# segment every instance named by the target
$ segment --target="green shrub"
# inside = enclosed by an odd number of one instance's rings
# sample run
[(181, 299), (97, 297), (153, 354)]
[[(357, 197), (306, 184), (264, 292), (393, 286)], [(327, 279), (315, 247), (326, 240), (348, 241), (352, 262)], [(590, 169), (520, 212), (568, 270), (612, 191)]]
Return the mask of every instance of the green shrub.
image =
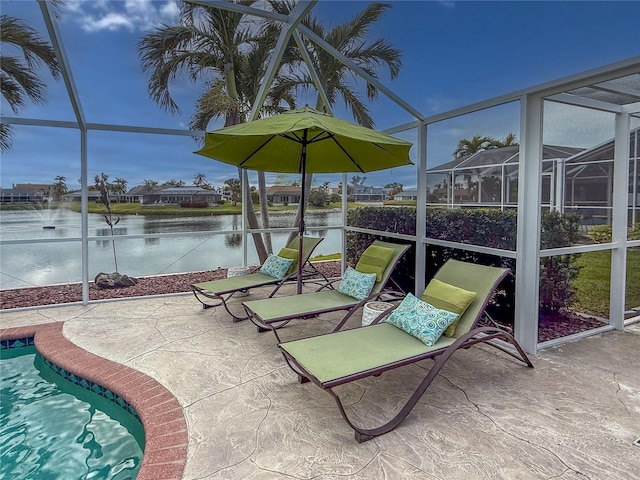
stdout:
[(309, 205), (317, 207), (323, 207), (327, 204), (328, 200), (328, 196), (326, 192), (322, 190), (316, 189), (309, 192), (309, 200), (308, 198)]
[[(517, 213), (511, 210), (463, 208), (455, 209), (431, 208), (426, 211), (426, 235), (430, 238), (446, 240), (513, 251), (516, 247)], [(429, 281), (441, 265), (449, 258), (495, 266), (510, 268), (514, 275), (505, 281), (495, 298), (490, 313), (499, 320), (512, 321), (515, 311), (515, 259), (434, 245), (427, 245), (427, 251), (425, 283)], [(573, 304), (575, 297), (574, 281), (579, 271), (576, 265), (577, 255), (546, 257), (541, 260), (540, 283), (540, 308), (555, 311), (568, 308)], [(412, 207), (387, 208), (383, 207), (364, 207), (348, 211), (348, 222), (349, 226), (380, 230), (410, 235), (415, 235), (416, 208)], [(541, 222), (541, 248), (557, 248), (570, 245), (579, 237), (579, 216), (572, 213), (563, 215), (557, 212), (544, 212)], [(415, 247), (413, 247), (396, 268), (393, 278), (404, 290), (413, 292), (415, 288)], [(350, 233), (347, 237), (347, 261), (353, 264), (369, 244), (376, 238), (394, 242), (398, 240), (358, 233)]]
[[(595, 225), (589, 230), (589, 234), (592, 240), (596, 243), (608, 243), (612, 241), (612, 227), (609, 225)], [(636, 240), (640, 239), (640, 224), (637, 224), (628, 230), (627, 239), (630, 240)]]

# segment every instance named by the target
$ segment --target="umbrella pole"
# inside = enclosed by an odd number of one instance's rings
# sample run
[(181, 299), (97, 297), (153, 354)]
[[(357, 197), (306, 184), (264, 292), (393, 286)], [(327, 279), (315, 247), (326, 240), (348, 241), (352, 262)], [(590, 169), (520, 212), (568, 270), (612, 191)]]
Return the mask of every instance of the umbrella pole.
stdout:
[(303, 132), (301, 160), (301, 197), (300, 202), (301, 214), (299, 224), (299, 255), (298, 264), (297, 287), (297, 292), (298, 294), (302, 293), (302, 275), (303, 267), (302, 263), (303, 259), (303, 245), (305, 226), (304, 216), (305, 210), (305, 184), (306, 168), (307, 146), (307, 128)]

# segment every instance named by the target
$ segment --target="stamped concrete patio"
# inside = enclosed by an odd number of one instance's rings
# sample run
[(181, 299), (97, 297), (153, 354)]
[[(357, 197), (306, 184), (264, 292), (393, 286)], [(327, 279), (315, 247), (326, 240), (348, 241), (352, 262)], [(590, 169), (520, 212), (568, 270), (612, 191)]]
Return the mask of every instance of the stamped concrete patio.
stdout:
[[(233, 323), (221, 308), (203, 310), (191, 295), (174, 296), (0, 313), (2, 328), (42, 323), (64, 322), (63, 333), (73, 343), (93, 353), (138, 370), (156, 379), (175, 395), (183, 410), (188, 427), (188, 453), (183, 479), (333, 479), (337, 478), (358, 479), (640, 479), (640, 447), (633, 444), (640, 434), (640, 326), (602, 334), (541, 352), (532, 358), (536, 368), (531, 370), (499, 351), (483, 346), (457, 352), (405, 422), (395, 431), (362, 444), (355, 443), (352, 430), (343, 422), (330, 396), (311, 384), (300, 385), (279, 354), (272, 333), (259, 334), (250, 322)], [(353, 413), (365, 424), (393, 413), (429, 368), (428, 361), (341, 388)], [(281, 330), (284, 341), (330, 330), (338, 315), (293, 323)]]

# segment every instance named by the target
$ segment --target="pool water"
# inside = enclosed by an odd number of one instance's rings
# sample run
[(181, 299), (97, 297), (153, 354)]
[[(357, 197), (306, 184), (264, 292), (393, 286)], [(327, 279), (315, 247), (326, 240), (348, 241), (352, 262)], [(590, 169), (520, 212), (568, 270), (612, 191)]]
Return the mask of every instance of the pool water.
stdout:
[(0, 480), (132, 480), (136, 478), (143, 455), (144, 435), (139, 421), (113, 403), (93, 393), (65, 381), (48, 367), (34, 349), (21, 348), (19, 352), (8, 355), (4, 351), (0, 367)]

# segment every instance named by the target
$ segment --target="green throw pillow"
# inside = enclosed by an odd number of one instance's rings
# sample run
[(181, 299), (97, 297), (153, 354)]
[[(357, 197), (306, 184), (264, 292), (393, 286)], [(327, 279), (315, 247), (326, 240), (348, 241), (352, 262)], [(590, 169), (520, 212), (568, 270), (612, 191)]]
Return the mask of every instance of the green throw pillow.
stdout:
[(403, 330), (407, 333), (419, 339), (428, 346), (433, 346), (441, 336), (443, 332), (459, 315), (445, 310), (439, 309), (421, 300), (409, 293), (396, 309), (390, 315), (386, 322), (391, 324)]
[(279, 251), (278, 256), (284, 258), (293, 260), (292, 264), (287, 273), (292, 273), (297, 264), (299, 257), (299, 253), (297, 249), (295, 249), (284, 247)]
[(420, 298), (424, 301), (438, 308), (458, 314), (458, 316), (451, 325), (446, 328), (443, 336), (452, 337), (455, 333), (456, 327), (462, 315), (476, 297), (476, 293), (445, 283), (436, 279), (432, 279)]
[(390, 248), (375, 245), (371, 245), (364, 251), (355, 268), (358, 271), (364, 273), (376, 273), (376, 282), (380, 282), (382, 279), (387, 266), (394, 255), (394, 250)]

